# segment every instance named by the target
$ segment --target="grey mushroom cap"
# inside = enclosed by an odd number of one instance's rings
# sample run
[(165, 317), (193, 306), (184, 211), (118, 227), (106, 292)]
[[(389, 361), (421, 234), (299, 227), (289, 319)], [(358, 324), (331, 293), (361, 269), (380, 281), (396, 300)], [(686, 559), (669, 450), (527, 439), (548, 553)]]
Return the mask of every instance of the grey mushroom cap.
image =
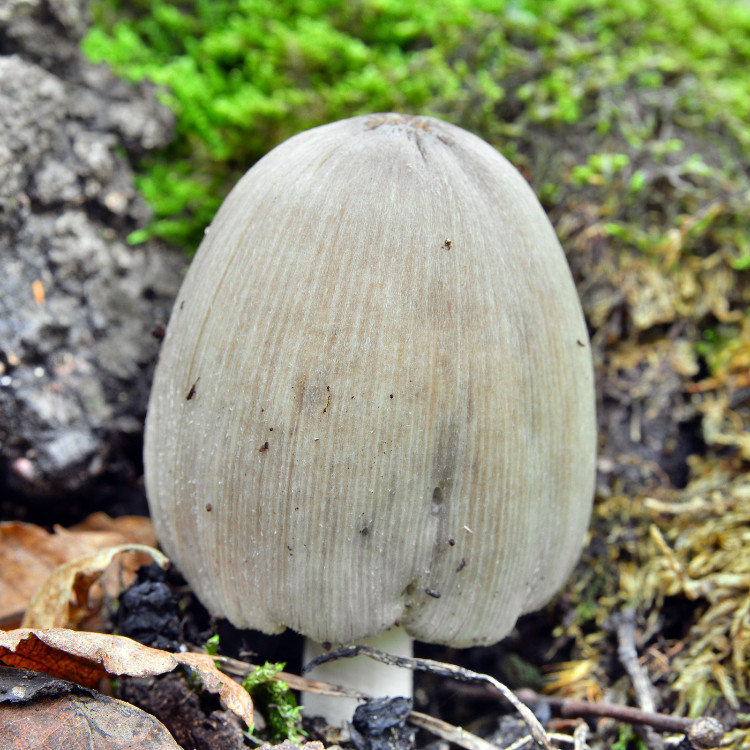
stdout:
[(504, 638), (520, 615), (543, 606), (566, 580), (578, 559), (590, 516), (595, 470), (594, 387), (590, 344), (577, 293), (560, 244), (532, 190), (515, 168), (485, 141), (459, 128), (433, 118), (377, 113), (310, 129), (282, 143), (247, 172), (221, 206), (185, 278), (164, 340), (150, 400), (145, 439), (145, 480), (157, 537), (209, 610), (239, 626), (274, 633), (288, 627), (320, 642), (344, 643), (376, 635), (398, 622), (416, 639), (458, 646), (489, 644)]

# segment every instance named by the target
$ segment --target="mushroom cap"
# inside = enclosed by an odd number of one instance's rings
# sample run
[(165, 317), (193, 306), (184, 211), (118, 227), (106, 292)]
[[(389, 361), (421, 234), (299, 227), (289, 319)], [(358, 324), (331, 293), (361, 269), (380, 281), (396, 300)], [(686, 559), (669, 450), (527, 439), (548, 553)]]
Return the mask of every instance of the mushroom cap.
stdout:
[(398, 621), (416, 639), (460, 646), (495, 643), (508, 633), (519, 615), (544, 605), (568, 577), (580, 553), (591, 510), (595, 455), (594, 389), (590, 344), (574, 283), (554, 231), (526, 181), (492, 146), (462, 129), (433, 118), (380, 114), (352, 118), (305, 131), (278, 146), (246, 173), (222, 204), (184, 280), (163, 342), (149, 406), (145, 439), (145, 479), (153, 520), (161, 543), (209, 610), (239, 626), (274, 633), (288, 627), (320, 642), (343, 643), (378, 634)]

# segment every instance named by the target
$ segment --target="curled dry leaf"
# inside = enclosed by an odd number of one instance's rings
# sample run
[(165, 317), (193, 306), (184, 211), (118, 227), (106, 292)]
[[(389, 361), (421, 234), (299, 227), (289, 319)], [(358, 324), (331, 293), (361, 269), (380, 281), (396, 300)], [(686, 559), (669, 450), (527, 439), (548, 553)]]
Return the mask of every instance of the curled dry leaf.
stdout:
[(26, 670), (0, 667), (0, 735), (3, 739), (3, 747), (13, 750), (27, 750), (31, 748), (65, 748), (69, 750), (92, 748), (99, 750), (134, 750), (138, 748), (153, 750), (175, 750), (179, 747), (162, 723), (147, 713), (125, 702), (108, 697), (68, 682)]
[(140, 516), (124, 516), (113, 518), (103, 512), (99, 511), (89, 515), (81, 522), (73, 526), (68, 530), (61, 529), (56, 527), (56, 533), (66, 536), (72, 533), (83, 537), (94, 532), (109, 532), (119, 534), (122, 538), (122, 542), (130, 542), (152, 546), (156, 545), (156, 537), (150, 519)]
[[(178, 750), (179, 746), (160, 722), (145, 712), (131, 705), (115, 699), (102, 696), (93, 697), (69, 694), (42, 699), (31, 705), (8, 705), (0, 707), (0, 732), (7, 750), (28, 750), (32, 748), (64, 748), (71, 750), (90, 748), (97, 750), (131, 750), (141, 748), (145, 750)], [(30, 738), (37, 738), (38, 744), (29, 745)]]
[[(22, 622), (24, 628), (47, 628), (76, 627), (99, 604), (89, 603), (89, 591), (93, 584), (97, 582), (116, 557), (125, 553), (135, 553), (152, 558), (164, 568), (170, 563), (162, 553), (152, 547), (136, 544), (127, 544), (96, 551), (77, 558), (57, 567), (37, 591), (28, 607)], [(136, 566), (143, 563), (142, 558)]]
[(135, 517), (124, 517), (113, 519), (103, 513), (96, 513), (70, 529), (55, 527), (54, 534), (32, 524), (17, 522), (0, 523), (0, 627), (14, 627), (19, 624), (31, 599), (40, 586), (59, 565), (93, 551), (128, 543), (136, 543), (155, 546), (156, 542), (150, 519)]
[(198, 675), (207, 689), (218, 694), (226, 707), (238, 716), (250, 727), (253, 723), (253, 707), (249, 695), (238, 683), (219, 671), (210, 655), (190, 653), (171, 653), (150, 648), (122, 636), (58, 629), (40, 630), (19, 629), (11, 631), (0, 631), (0, 660), (9, 665), (40, 671), (90, 687), (97, 685), (100, 679), (114, 675), (144, 676), (161, 674), (172, 671), (179, 665), (185, 666)]

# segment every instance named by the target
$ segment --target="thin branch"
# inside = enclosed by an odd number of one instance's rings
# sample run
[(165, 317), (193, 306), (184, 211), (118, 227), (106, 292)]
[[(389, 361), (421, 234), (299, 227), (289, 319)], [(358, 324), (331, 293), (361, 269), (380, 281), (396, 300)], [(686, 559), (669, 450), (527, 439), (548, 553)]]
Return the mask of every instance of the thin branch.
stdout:
[(629, 724), (651, 726), (661, 731), (686, 734), (696, 720), (683, 717), (677, 717), (661, 714), (645, 712), (640, 709), (624, 705), (565, 698), (552, 697), (541, 695), (530, 689), (525, 688), (518, 691), (519, 697), (527, 703), (542, 702), (548, 704), (561, 718), (610, 718)]
[(440, 738), (464, 748), (466, 750), (499, 750), (496, 746), (481, 738), (463, 729), (431, 716), (417, 711), (411, 711), (408, 718), (409, 723), (430, 732)]
[[(305, 678), (293, 673), (281, 671), (276, 673), (272, 679), (283, 682), (293, 689), (300, 691), (342, 697), (353, 698), (364, 701), (372, 700), (372, 696), (357, 690)], [(214, 659), (222, 665), (222, 671), (234, 676), (243, 678), (258, 668), (257, 665), (217, 654)]]
[(588, 725), (583, 721), (576, 726), (573, 734), (574, 746), (574, 750), (584, 750), (586, 747), (586, 742), (588, 731)]
[(350, 658), (363, 655), (386, 664), (418, 671), (423, 671), (464, 682), (486, 684), (490, 685), (506, 699), (520, 714), (536, 743), (547, 750), (552, 750), (552, 745), (542, 725), (530, 709), (520, 701), (512, 691), (493, 677), (456, 666), (427, 659), (398, 657), (364, 645), (355, 645), (341, 648), (318, 657), (303, 668), (303, 672), (309, 671), (316, 666), (340, 658)]
[(686, 735), (695, 746), (701, 748), (719, 746), (725, 730), (720, 722), (710, 717), (703, 717), (694, 719), (647, 712), (637, 708), (616, 704), (552, 697), (541, 695), (530, 689), (525, 688), (517, 691), (518, 697), (527, 703), (544, 702), (563, 718), (610, 718), (627, 724), (649, 726), (665, 733), (677, 733)]
[[(561, 745), (573, 745), (575, 750), (575, 740), (573, 736), (554, 732), (549, 732), (548, 735), (549, 739)], [(525, 735), (514, 742), (503, 750), (520, 750), (534, 741), (531, 735)]]
[[(628, 608), (618, 614), (616, 628), (618, 643), (618, 657), (630, 679), (639, 708), (648, 713), (655, 713), (656, 705), (654, 690), (647, 673), (640, 661), (637, 649), (635, 628), (636, 622), (636, 615), (635, 610)], [(663, 741), (652, 726), (642, 726), (639, 731), (647, 746), (653, 750), (663, 750)]]
[(625, 669), (632, 683), (637, 703), (640, 709), (648, 713), (656, 713), (656, 706), (654, 695), (654, 690), (646, 671), (640, 662), (637, 650), (635, 632), (635, 610), (627, 609), (621, 612), (617, 622), (616, 630), (618, 642), (618, 658)]

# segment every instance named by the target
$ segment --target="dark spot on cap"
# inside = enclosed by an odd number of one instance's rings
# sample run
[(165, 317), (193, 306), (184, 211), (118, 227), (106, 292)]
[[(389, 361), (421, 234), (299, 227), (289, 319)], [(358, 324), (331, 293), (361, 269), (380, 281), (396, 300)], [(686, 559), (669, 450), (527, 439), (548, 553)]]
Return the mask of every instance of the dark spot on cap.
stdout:
[(189, 401), (193, 399), (195, 397), (197, 388), (197, 384), (200, 378), (197, 378), (190, 388), (185, 400)]

